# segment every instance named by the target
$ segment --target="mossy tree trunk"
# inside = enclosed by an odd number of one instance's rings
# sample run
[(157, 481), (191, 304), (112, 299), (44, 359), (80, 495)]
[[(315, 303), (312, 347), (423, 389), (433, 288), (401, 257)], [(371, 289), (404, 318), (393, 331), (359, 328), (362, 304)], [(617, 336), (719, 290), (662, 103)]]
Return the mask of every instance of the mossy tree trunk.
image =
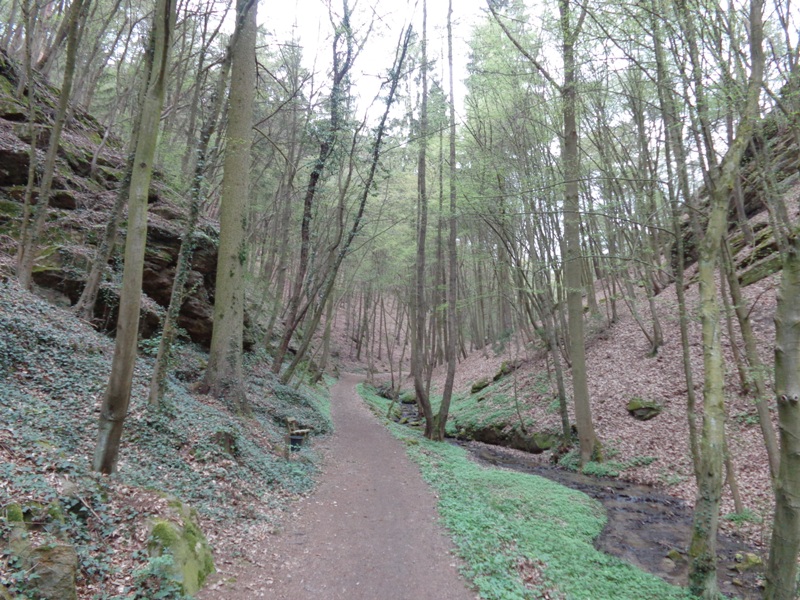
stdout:
[(800, 233), (795, 231), (789, 240), (790, 246), (784, 258), (781, 282), (775, 319), (776, 333), (775, 356), (775, 392), (777, 399), (780, 435), (780, 466), (775, 488), (776, 504), (769, 558), (766, 573), (765, 600), (792, 600), (796, 599), (797, 558), (800, 551), (800, 298)]
[(457, 197), (456, 178), (456, 129), (454, 101), (452, 21), (452, 0), (450, 0), (448, 7), (447, 28), (449, 75), (449, 217), (448, 221), (449, 233), (447, 246), (448, 254), (447, 303), (446, 325), (447, 329), (445, 354), (447, 362), (446, 375), (441, 404), (435, 422), (434, 440), (444, 441), (445, 429), (453, 390), (456, 367), (456, 345), (458, 332), (457, 313), (457, 271), (458, 267), (457, 250), (457, 232), (456, 201)]
[[(762, 0), (751, 0), (750, 13), (750, 41), (751, 71), (747, 89), (746, 103), (742, 111), (736, 135), (720, 165), (710, 173), (710, 215), (705, 235), (700, 245), (699, 276), (705, 380), (703, 406), (704, 412), (700, 451), (700, 468), (698, 472), (698, 488), (693, 521), (693, 533), (689, 552), (690, 558), (689, 584), (692, 593), (706, 600), (717, 600), (720, 594), (716, 574), (717, 536), (725, 453), (724, 362), (720, 338), (720, 313), (715, 280), (716, 269), (720, 259), (722, 238), (726, 232), (729, 201), (739, 174), (741, 158), (752, 136), (755, 121), (758, 117), (760, 90), (763, 78), (764, 58), (762, 47)], [(683, 29), (690, 44), (695, 80), (699, 79), (699, 57), (696, 48), (691, 14), (686, 3), (680, 4)], [(707, 117), (705, 101), (698, 100), (701, 120)]]
[(244, 309), (244, 292), (243, 270), (246, 262), (245, 230), (249, 201), (251, 150), (253, 134), (253, 108), (256, 80), (256, 22), (257, 0), (237, 0), (236, 31), (231, 49), (231, 78), (221, 198), (220, 233), (213, 320), (214, 324), (208, 364), (203, 383), (210, 393), (216, 396), (225, 396), (237, 410), (247, 410), (242, 368)]
[(94, 469), (105, 474), (115, 472), (124, 422), (127, 415), (137, 350), (139, 317), (144, 260), (147, 232), (147, 203), (156, 148), (168, 69), (168, 61), (175, 20), (175, 5), (173, 0), (159, 0), (156, 6), (148, 52), (152, 53), (152, 63), (141, 108), (130, 187), (128, 221), (123, 275), (114, 353), (111, 372), (100, 412), (98, 439), (94, 456)]
[(194, 247), (194, 240), (201, 202), (205, 188), (206, 164), (210, 140), (216, 129), (225, 96), (225, 91), (231, 64), (231, 53), (229, 48), (223, 61), (211, 102), (212, 109), (201, 129), (199, 144), (195, 150), (196, 154), (190, 196), (189, 214), (182, 235), (182, 240), (178, 256), (170, 301), (164, 320), (160, 341), (151, 379), (148, 401), (151, 407), (159, 406), (163, 396), (172, 348), (177, 331), (177, 321), (185, 296), (185, 288), (191, 265), (191, 260)]
[(426, 380), (427, 362), (432, 359), (428, 345), (425, 325), (428, 312), (425, 292), (426, 260), (426, 244), (428, 217), (426, 173), (427, 167), (427, 112), (428, 90), (426, 45), (427, 41), (427, 1), (423, 0), (423, 28), (421, 42), (422, 61), (420, 66), (422, 85), (419, 128), (419, 149), (417, 169), (417, 200), (416, 235), (417, 241), (413, 300), (411, 304), (410, 322), (413, 328), (411, 355), (411, 371), (418, 406), (425, 418), (425, 437), (431, 438), (433, 433), (433, 414), (428, 393), (429, 386)]
[[(41, 182), (38, 188), (38, 200), (31, 214), (31, 219), (23, 221), (21, 240), (17, 256), (17, 278), (23, 288), (30, 289), (32, 285), (32, 273), (38, 245), (46, 220), (49, 198), (55, 173), (56, 160), (63, 128), (68, 111), (74, 77), (77, 51), (82, 35), (81, 16), (89, 0), (73, 0), (67, 17), (68, 21), (65, 33), (67, 40), (67, 49), (63, 82), (53, 123), (49, 133), (48, 147), (44, 162)], [(27, 84), (29, 99), (35, 96), (34, 83), (29, 70)], [(32, 127), (31, 145), (35, 148), (36, 133)], [(33, 111), (29, 117), (33, 126)]]

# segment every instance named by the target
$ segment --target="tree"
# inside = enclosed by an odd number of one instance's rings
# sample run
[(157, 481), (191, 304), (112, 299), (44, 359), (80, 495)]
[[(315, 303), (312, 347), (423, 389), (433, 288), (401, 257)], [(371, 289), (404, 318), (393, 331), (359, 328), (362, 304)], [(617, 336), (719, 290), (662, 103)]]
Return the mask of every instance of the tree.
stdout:
[(114, 353), (110, 375), (100, 411), (98, 440), (95, 450), (93, 466), (96, 471), (109, 475), (116, 470), (123, 428), (129, 405), (134, 367), (137, 354), (138, 330), (143, 270), (147, 231), (147, 203), (166, 84), (169, 55), (175, 19), (175, 5), (173, 0), (159, 0), (155, 7), (152, 30), (148, 44), (148, 58), (147, 81), (141, 107), (130, 184), (128, 223), (124, 260), (124, 265)]
[(208, 364), (203, 385), (214, 395), (228, 397), (239, 410), (246, 410), (246, 397), (243, 383), (242, 356), (244, 313), (244, 288), (243, 273), (247, 252), (245, 241), (246, 217), (249, 202), (250, 150), (252, 145), (253, 107), (256, 79), (255, 57), (257, 0), (237, 0), (237, 30), (231, 50), (231, 80), (223, 173), (220, 224), (220, 237), (214, 305), (214, 326)]
[(457, 312), (457, 234), (456, 203), (457, 199), (456, 176), (456, 131), (453, 74), (452, 6), (452, 0), (450, 0), (448, 6), (447, 28), (448, 48), (449, 83), (449, 214), (447, 304), (447, 316), (446, 320), (447, 332), (445, 356), (447, 362), (446, 377), (440, 407), (435, 422), (434, 440), (444, 441), (445, 436), (445, 428), (451, 400), (456, 369), (456, 343), (458, 331)]
[[(50, 133), (41, 184), (38, 189), (38, 199), (30, 221), (26, 218), (23, 222), (23, 226), (17, 258), (17, 276), (22, 287), (30, 290), (32, 283), (32, 272), (38, 244), (46, 218), (51, 189), (55, 174), (56, 160), (62, 131), (66, 118), (70, 100), (75, 70), (76, 55), (82, 32), (80, 25), (81, 14), (85, 9), (87, 0), (73, 0), (65, 23), (66, 27), (61, 28), (67, 38), (67, 54), (62, 86), (55, 117)], [(29, 69), (27, 83), (29, 98), (33, 99), (35, 84)], [(35, 162), (35, 142), (37, 135), (32, 131), (31, 142), (32, 146), (31, 165)], [(29, 118), (33, 126), (34, 116), (32, 112)], [(26, 204), (32, 199), (28, 195)], [(33, 184), (29, 180), (29, 190)], [(26, 216), (29, 211), (26, 206)]]
[(580, 34), (587, 11), (586, 5), (582, 5), (578, 18), (574, 23), (570, 0), (559, 0), (559, 28), (563, 65), (563, 82), (559, 84), (538, 59), (524, 48), (497, 13), (494, 0), (487, 0), (489, 8), (497, 22), (511, 41), (545, 79), (559, 91), (562, 107), (563, 133), (561, 140), (561, 159), (564, 182), (564, 206), (563, 210), (565, 255), (564, 263), (566, 294), (569, 328), (569, 346), (571, 362), (576, 423), (580, 445), (580, 463), (584, 464), (592, 459), (597, 441), (594, 430), (588, 388), (586, 367), (582, 293), (583, 263), (580, 235), (579, 152), (577, 125), (577, 64), (575, 58), (575, 45)]
[(800, 235), (795, 231), (789, 240), (790, 244), (788, 252), (784, 255), (781, 282), (775, 319), (776, 332), (775, 355), (775, 380), (774, 389), (777, 399), (780, 433), (780, 465), (775, 488), (776, 502), (766, 579), (765, 600), (792, 600), (796, 598), (797, 578), (797, 558), (800, 551), (800, 408), (800, 316), (798, 300), (800, 292)]
[[(700, 296), (700, 311), (702, 320), (704, 371), (703, 424), (700, 445), (700, 467), (698, 471), (698, 489), (694, 514), (692, 539), (689, 551), (690, 561), (689, 587), (693, 593), (707, 600), (715, 600), (720, 596), (716, 576), (716, 546), (725, 450), (724, 370), (720, 333), (720, 317), (715, 280), (723, 236), (726, 232), (729, 201), (739, 174), (741, 159), (752, 135), (759, 112), (759, 100), (764, 68), (762, 13), (763, 5), (762, 0), (751, 0), (749, 17), (751, 72), (747, 87), (746, 100), (735, 136), (719, 166), (710, 175), (710, 200), (708, 224), (700, 246), (699, 274)], [(686, 2), (680, 4), (683, 29), (690, 49), (697, 91), (703, 90), (699, 80), (699, 55), (696, 47), (691, 15)], [(706, 121), (706, 107), (702, 94), (698, 99), (701, 120)], [(708, 128), (704, 125), (708, 156), (713, 156)]]

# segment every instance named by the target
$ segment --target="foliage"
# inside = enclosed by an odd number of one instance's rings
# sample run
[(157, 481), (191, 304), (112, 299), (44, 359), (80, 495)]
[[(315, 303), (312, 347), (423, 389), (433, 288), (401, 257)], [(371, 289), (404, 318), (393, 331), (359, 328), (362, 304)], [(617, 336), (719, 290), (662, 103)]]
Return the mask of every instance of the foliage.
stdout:
[[(584, 474), (596, 477), (619, 477), (625, 470), (641, 466), (645, 466), (651, 464), (657, 460), (656, 457), (648, 456), (637, 456), (624, 461), (607, 460), (600, 462), (592, 460), (586, 463), (583, 467), (582, 471)], [(574, 471), (579, 471), (579, 455), (577, 450), (570, 450), (565, 455), (560, 458), (558, 464), (562, 467)]]
[[(464, 571), (486, 600), (509, 600), (548, 597), (549, 590), (556, 589), (570, 598), (579, 599), (613, 598), (621, 600), (688, 598), (687, 593), (618, 559), (597, 551), (591, 543), (603, 528), (605, 517), (601, 505), (587, 496), (536, 476), (498, 469), (487, 469), (468, 460), (464, 450), (456, 446), (428, 441), (412, 430), (388, 422), (393, 434), (406, 443), (408, 453), (420, 466), (424, 476), (439, 496), (439, 510), (445, 525), (453, 535), (459, 554), (466, 564)], [(527, 588), (518, 574), (518, 566), (522, 561), (543, 565), (543, 582)], [(385, 414), (388, 401), (368, 392), (362, 386), (361, 393), (379, 416)]]
[[(79, 556), (79, 585), (100, 585), (113, 579), (122, 553), (127, 554), (141, 544), (137, 531), (166, 503), (163, 497), (174, 497), (198, 510), (202, 520), (229, 524), (238, 519), (261, 520), (272, 519), (272, 509), (280, 506), (290, 494), (309, 491), (316, 471), (314, 450), (303, 450), (304, 460), (286, 460), (282, 455), (285, 430), (283, 415), (293, 414), (322, 433), (331, 429), (327, 400), (308, 390), (279, 387), (269, 373), (269, 366), (253, 357), (248, 364), (248, 392), (254, 403), (253, 418), (233, 417), (219, 401), (192, 394), (180, 381), (170, 378), (163, 410), (150, 410), (146, 403), (151, 361), (146, 358), (138, 360), (118, 475), (98, 479), (89, 467), (96, 436), (96, 412), (110, 368), (111, 343), (87, 326), (79, 326), (68, 312), (55, 308), (10, 284), (0, 284), (0, 404), (4, 425), (0, 437), (0, 512), (22, 513), (28, 528), (35, 530), (37, 543), (71, 543)], [(0, 549), (7, 548), (0, 562), (0, 583), (9, 587), (19, 571), (12, 567), (13, 554), (7, 551), (13, 527), (6, 519), (0, 520)], [(125, 560), (140, 570), (140, 586), (152, 586), (162, 564), (137, 555)], [(179, 351), (183, 368), (197, 369), (205, 358), (196, 350), (184, 345)], [(136, 597), (172, 598), (163, 585), (149, 595), (143, 591)], [(132, 496), (149, 499), (130, 504)]]
[(745, 523), (759, 523), (763, 522), (763, 518), (752, 510), (745, 508), (741, 513), (729, 513), (722, 516), (722, 518), (738, 525)]
[(181, 586), (171, 579), (170, 575), (173, 562), (172, 555), (165, 554), (160, 556), (148, 557), (147, 561), (143, 567), (133, 572), (133, 586), (131, 592), (132, 600), (149, 600), (153, 599), (172, 600), (181, 600), (185, 598), (181, 590)]

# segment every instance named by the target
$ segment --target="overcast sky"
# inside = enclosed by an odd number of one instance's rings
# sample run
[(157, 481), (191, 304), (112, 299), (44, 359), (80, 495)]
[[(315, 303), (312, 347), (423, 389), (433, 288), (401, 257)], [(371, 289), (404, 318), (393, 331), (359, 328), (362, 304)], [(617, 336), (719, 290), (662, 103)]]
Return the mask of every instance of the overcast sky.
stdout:
[[(354, 73), (361, 110), (365, 109), (375, 96), (380, 82), (391, 66), (401, 30), (411, 22), (417, 32), (421, 34), (422, 18), (422, 2), (399, 0), (350, 0), (354, 26), (359, 35), (364, 36), (371, 21), (373, 29), (365, 48), (355, 63)], [(336, 14), (341, 14), (341, 0), (283, 0), (279, 2), (263, 2), (259, 7), (259, 22), (269, 30), (276, 32), (279, 41), (291, 39), (293, 30), (303, 47), (305, 66), (323, 77), (331, 67), (330, 48), (332, 29), (328, 12), (328, 3)], [(466, 90), (462, 83), (469, 58), (468, 42), (473, 28), (483, 14), (485, 0), (453, 0), (454, 46), (454, 65), (456, 92), (456, 106), (461, 108)], [(446, 25), (448, 0), (428, 0), (428, 50), (431, 60), (439, 60), (434, 64), (435, 76), (447, 83), (447, 48)]]

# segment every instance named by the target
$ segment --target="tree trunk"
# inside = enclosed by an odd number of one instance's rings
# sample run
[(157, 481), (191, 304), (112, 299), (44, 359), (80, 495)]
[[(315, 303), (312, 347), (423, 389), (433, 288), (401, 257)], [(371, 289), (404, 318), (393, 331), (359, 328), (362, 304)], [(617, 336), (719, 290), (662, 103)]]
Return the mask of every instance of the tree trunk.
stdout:
[(445, 429), (453, 390), (456, 367), (457, 317), (457, 234), (456, 201), (457, 196), (456, 179), (456, 127), (454, 101), (452, 21), (452, 0), (450, 0), (448, 7), (447, 29), (448, 45), (449, 81), (449, 198), (448, 278), (447, 285), (447, 314), (446, 321), (447, 333), (445, 354), (447, 362), (446, 375), (441, 404), (436, 419), (436, 428), (433, 438), (442, 442), (445, 437)]
[(576, 423), (580, 445), (580, 461), (582, 465), (590, 461), (593, 455), (596, 441), (591, 411), (586, 369), (582, 289), (582, 258), (580, 234), (580, 212), (578, 183), (579, 171), (579, 155), (576, 112), (577, 99), (576, 80), (577, 65), (574, 54), (574, 42), (579, 30), (572, 31), (571, 12), (569, 0), (559, 0), (564, 68), (564, 83), (561, 89), (561, 96), (563, 104), (564, 138), (562, 148), (562, 160), (565, 183), (564, 210), (564, 235), (566, 250), (564, 267), (567, 292), (567, 302), (569, 329), (569, 345), (572, 370)]
[[(26, 289), (30, 289), (32, 285), (32, 273), (38, 242), (44, 227), (48, 210), (49, 198), (55, 173), (55, 166), (62, 130), (65, 122), (71, 96), (72, 85), (74, 77), (77, 49), (81, 38), (80, 17), (84, 7), (84, 0), (73, 0), (68, 16), (68, 24), (65, 34), (67, 38), (67, 54), (62, 86), (54, 121), (49, 134), (48, 150), (46, 154), (41, 183), (38, 190), (38, 199), (32, 214), (32, 221), (24, 221), (22, 225), (24, 229), (17, 257), (17, 277), (21, 286)], [(27, 82), (28, 93), (31, 97), (35, 96), (34, 81), (30, 78)], [(31, 139), (31, 144), (35, 144), (35, 132)]]
[(201, 131), (199, 143), (196, 149), (194, 172), (190, 194), (189, 214), (184, 228), (176, 266), (170, 301), (164, 320), (161, 337), (151, 379), (148, 401), (151, 407), (158, 406), (163, 396), (172, 348), (177, 331), (177, 321), (185, 296), (185, 288), (191, 265), (191, 260), (194, 249), (194, 239), (200, 208), (202, 196), (205, 190), (204, 182), (206, 171), (206, 162), (209, 144), (217, 125), (225, 95), (225, 90), (231, 63), (231, 54), (229, 49), (222, 65), (214, 94), (211, 100), (212, 109)]
[(214, 305), (214, 325), (204, 385), (214, 395), (227, 397), (236, 409), (244, 412), (248, 409), (243, 381), (242, 362), (242, 347), (245, 291), (243, 277), (243, 270), (246, 260), (245, 227), (249, 207), (250, 151), (252, 144), (253, 108), (256, 80), (255, 56), (257, 0), (237, 0), (237, 30), (231, 49), (231, 79), (222, 186), (220, 236)]
[(147, 233), (147, 202), (159, 130), (160, 117), (164, 96), (169, 52), (175, 19), (175, 10), (173, 0), (160, 0), (156, 7), (149, 51), (152, 55), (152, 63), (141, 107), (134, 162), (131, 179), (125, 258), (112, 369), (100, 412), (98, 442), (95, 450), (93, 466), (95, 470), (105, 474), (115, 472), (124, 422), (127, 415), (137, 350), (139, 316), (144, 258)]
[(775, 354), (775, 392), (777, 400), (780, 435), (780, 466), (775, 488), (776, 504), (769, 558), (766, 573), (765, 600), (794, 600), (796, 596), (797, 558), (800, 550), (800, 313), (800, 236), (796, 232), (789, 238), (790, 248), (784, 258), (782, 275), (775, 320), (776, 333)]
[[(735, 138), (720, 165), (710, 177), (710, 213), (706, 233), (700, 245), (699, 273), (704, 356), (704, 412), (697, 497), (694, 514), (693, 534), (689, 552), (690, 558), (690, 592), (707, 600), (717, 600), (719, 589), (716, 576), (716, 553), (720, 498), (723, 474), (724, 450), (724, 362), (720, 340), (720, 319), (715, 277), (723, 237), (726, 232), (726, 220), (730, 197), (739, 174), (741, 158), (752, 136), (755, 121), (758, 116), (760, 91), (763, 78), (764, 57), (762, 47), (762, 0), (752, 0), (750, 10), (750, 49), (752, 68), (747, 90), (747, 99)], [(684, 26), (688, 27), (691, 19), (686, 6), (682, 4)], [(707, 139), (709, 157), (714, 155)], [(701, 107), (701, 121), (706, 116)], [(688, 37), (690, 44), (694, 42), (693, 36)], [(700, 59), (695, 55), (693, 61)]]

